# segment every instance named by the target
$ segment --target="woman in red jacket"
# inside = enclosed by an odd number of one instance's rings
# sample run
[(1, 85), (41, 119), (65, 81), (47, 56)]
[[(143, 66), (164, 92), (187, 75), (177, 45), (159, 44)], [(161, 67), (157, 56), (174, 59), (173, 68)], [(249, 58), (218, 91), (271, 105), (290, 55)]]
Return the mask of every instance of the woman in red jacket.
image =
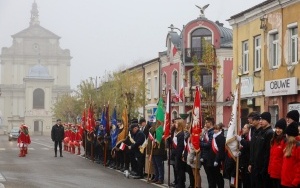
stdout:
[(271, 140), (270, 156), (268, 170), (272, 183), (272, 187), (275, 188), (279, 188), (281, 187), (280, 180), (281, 176), (281, 172), (283, 157), (283, 151), (285, 146), (285, 142), (284, 138), (285, 138), (284, 132), (287, 126), (286, 121), (283, 117), (282, 119), (278, 120), (275, 125), (275, 131), (272, 139)]
[(298, 127), (296, 122), (293, 122), (287, 126), (286, 131), (287, 139), (285, 147), (281, 174), (281, 183), (282, 187), (290, 188), (295, 187), (300, 187), (300, 142), (295, 139), (298, 135)]

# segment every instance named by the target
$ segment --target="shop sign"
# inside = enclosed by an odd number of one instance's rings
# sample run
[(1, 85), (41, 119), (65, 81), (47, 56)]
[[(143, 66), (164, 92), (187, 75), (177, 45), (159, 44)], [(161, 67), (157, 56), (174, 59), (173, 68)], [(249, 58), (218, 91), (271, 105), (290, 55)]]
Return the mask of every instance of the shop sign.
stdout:
[(277, 96), (288, 95), (292, 95), (297, 94), (297, 78), (295, 77), (291, 77), (293, 78), (286, 78), (277, 80), (265, 81), (265, 96)]

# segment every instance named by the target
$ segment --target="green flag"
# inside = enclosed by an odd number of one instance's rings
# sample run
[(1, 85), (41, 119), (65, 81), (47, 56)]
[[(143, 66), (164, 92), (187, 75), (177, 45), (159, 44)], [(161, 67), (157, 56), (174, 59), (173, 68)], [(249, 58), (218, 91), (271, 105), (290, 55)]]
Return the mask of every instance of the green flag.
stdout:
[(161, 123), (164, 122), (164, 113), (163, 100), (164, 99), (160, 98), (157, 106), (156, 117), (156, 121), (160, 121), (160, 123), (159, 122), (155, 122), (159, 124)]
[(158, 127), (156, 129), (156, 133), (155, 138), (156, 142), (160, 144), (162, 140), (163, 134), (163, 126), (162, 125), (158, 125)]
[(155, 138), (156, 142), (160, 144), (162, 139), (163, 133), (163, 125), (162, 127), (164, 120), (165, 116), (164, 111), (163, 100), (164, 99), (160, 98), (157, 106), (156, 117), (156, 123), (157, 127), (155, 131)]

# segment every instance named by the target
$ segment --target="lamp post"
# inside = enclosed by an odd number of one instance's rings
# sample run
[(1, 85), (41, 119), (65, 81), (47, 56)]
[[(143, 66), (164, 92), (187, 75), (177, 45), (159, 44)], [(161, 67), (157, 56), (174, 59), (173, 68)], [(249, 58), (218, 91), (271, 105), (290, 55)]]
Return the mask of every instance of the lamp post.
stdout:
[[(181, 62), (182, 60), (181, 66), (181, 70), (183, 86), (183, 90), (184, 92), (185, 84), (185, 79), (186, 81), (185, 74), (185, 47), (184, 43), (183, 30), (180, 29), (176, 27), (172, 24), (167, 28), (170, 28), (173, 33), (174, 29), (179, 31), (180, 33), (180, 42), (179, 44), (181, 48), (182, 53), (181, 54)], [(185, 114), (186, 113), (186, 104), (185, 95), (183, 92), (183, 113), (181, 114)], [(183, 24), (183, 28), (184, 30), (184, 26)], [(187, 115), (183, 115), (185, 116)]]

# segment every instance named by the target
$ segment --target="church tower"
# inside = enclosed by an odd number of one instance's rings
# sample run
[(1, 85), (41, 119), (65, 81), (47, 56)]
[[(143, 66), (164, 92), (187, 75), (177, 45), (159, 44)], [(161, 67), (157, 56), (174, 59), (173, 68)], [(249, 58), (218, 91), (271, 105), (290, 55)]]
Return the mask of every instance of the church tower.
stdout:
[(2, 94), (0, 98), (0, 130), (9, 130), (13, 127), (19, 127), (20, 123), (25, 123), (29, 128), (30, 133), (39, 134), (50, 134), (52, 125), (57, 117), (53, 117), (52, 107), (60, 96), (70, 92), (70, 74), (71, 58), (69, 49), (62, 49), (59, 44), (60, 37), (52, 32), (44, 28), (40, 25), (38, 8), (35, 1), (32, 5), (29, 27), (13, 35), (12, 34), (13, 42), (11, 47), (3, 47), (0, 55), (1, 65), (1, 86)]

